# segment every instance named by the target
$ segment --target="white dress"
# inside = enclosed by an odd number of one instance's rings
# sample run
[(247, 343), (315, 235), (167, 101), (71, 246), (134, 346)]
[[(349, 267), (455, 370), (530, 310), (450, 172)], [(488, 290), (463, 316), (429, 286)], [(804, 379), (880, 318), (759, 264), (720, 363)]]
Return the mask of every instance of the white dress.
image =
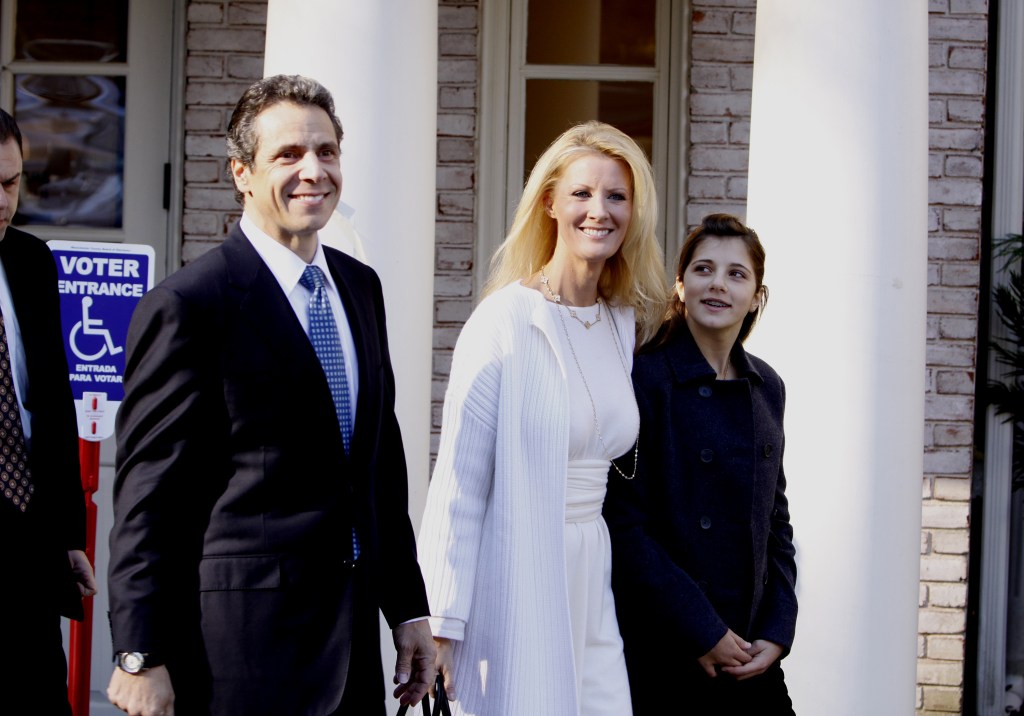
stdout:
[[(634, 312), (631, 307), (602, 304), (602, 320), (589, 330), (564, 315), (590, 386), (595, 390), (601, 432), (610, 450), (599, 449), (590, 402), (566, 341), (562, 320), (541, 293), (515, 282), (485, 297), (470, 316), (456, 344), (445, 402), (439, 450), (418, 538), (419, 557), (429, 595), (433, 634), (452, 639), (457, 696), (451, 707), (455, 716), (563, 716), (630, 715), (629, 694), (610, 590), (608, 535), (600, 513), (607, 477), (608, 455), (630, 451), (637, 424), (635, 401), (612, 335), (613, 328), (630, 369), (635, 338)], [(584, 439), (570, 449), (570, 422)], [(631, 458), (625, 458), (624, 472), (632, 473)], [(577, 312), (591, 319), (597, 308)]]
[[(611, 550), (608, 529), (601, 514), (610, 468), (609, 458), (631, 451), (637, 435), (639, 417), (630, 382), (627, 357), (622, 354), (605, 306), (601, 305), (602, 321), (593, 324), (599, 306), (573, 308), (580, 321), (571, 317), (568, 308), (551, 303), (550, 308), (560, 329), (562, 358), (568, 378), (570, 403), (569, 456), (567, 471), (565, 542), (568, 591), (575, 666), (581, 716), (628, 716), (631, 712), (628, 681), (611, 588)], [(627, 475), (633, 475), (633, 452), (615, 464)], [(624, 479), (612, 468), (613, 479)], [(592, 322), (589, 329), (580, 320)]]

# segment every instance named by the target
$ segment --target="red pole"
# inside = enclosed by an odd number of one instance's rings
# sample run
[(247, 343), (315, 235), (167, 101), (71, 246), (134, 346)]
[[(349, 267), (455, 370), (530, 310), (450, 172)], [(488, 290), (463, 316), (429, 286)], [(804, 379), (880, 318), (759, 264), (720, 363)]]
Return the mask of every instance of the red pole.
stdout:
[[(82, 622), (71, 621), (70, 630), (68, 692), (74, 716), (88, 716), (89, 708), (93, 609), (93, 597), (83, 598), (84, 618)], [(81, 474), (86, 510), (86, 555), (95, 568), (95, 551), (97, 516), (97, 509), (91, 498), (98, 489), (100, 442), (79, 439)]]

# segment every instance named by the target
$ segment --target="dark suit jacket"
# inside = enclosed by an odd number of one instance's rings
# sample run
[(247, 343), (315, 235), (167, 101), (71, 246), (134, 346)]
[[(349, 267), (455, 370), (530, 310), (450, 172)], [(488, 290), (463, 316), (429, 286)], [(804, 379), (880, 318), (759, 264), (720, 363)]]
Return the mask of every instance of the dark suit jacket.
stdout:
[[(324, 714), (338, 706), (350, 659), (352, 526), (358, 530), (362, 552), (359, 569), (370, 572), (377, 602), (392, 626), (429, 613), (408, 516), (406, 470), (394, 405), (394, 387), (379, 280), (371, 269), (331, 248), (324, 249), (350, 323), (358, 354), (359, 390), (351, 452), (346, 458), (328, 385), (311, 344), (272, 273), (236, 225), (225, 243), (171, 276), (142, 299), (129, 327), (124, 401), (117, 418), (118, 449), (109, 583), (114, 649), (150, 652), (167, 661), (182, 714)], [(379, 660), (379, 653), (351, 656)], [(381, 692), (377, 683), (360, 687)]]
[[(788, 652), (793, 640), (797, 610), (795, 591), (796, 568), (782, 462), (785, 385), (770, 366), (736, 346), (731, 358), (741, 377), (734, 381), (718, 381), (683, 322), (670, 343), (634, 359), (633, 378), (641, 419), (639, 470), (633, 482), (611, 474), (605, 508), (613, 545), (613, 585), (632, 683), (653, 676), (658, 680), (680, 655), (694, 661), (715, 646), (729, 628), (747, 640), (764, 639), (777, 643)], [(664, 649), (639, 649), (654, 634)], [(654, 699), (660, 691), (659, 687), (636, 689)]]
[(0, 498), (0, 541), (4, 546), (4, 597), (9, 603), (79, 619), (83, 617), (81, 599), (66, 555), (69, 549), (85, 549), (85, 513), (78, 454), (77, 423), (62, 335), (55, 261), (44, 241), (10, 226), (0, 242), (0, 256), (5, 270), (21, 332), (28, 378), (27, 395), (23, 396), (25, 407), (32, 415), (29, 461), (35, 491), (27, 512), (22, 514), (5, 498)]

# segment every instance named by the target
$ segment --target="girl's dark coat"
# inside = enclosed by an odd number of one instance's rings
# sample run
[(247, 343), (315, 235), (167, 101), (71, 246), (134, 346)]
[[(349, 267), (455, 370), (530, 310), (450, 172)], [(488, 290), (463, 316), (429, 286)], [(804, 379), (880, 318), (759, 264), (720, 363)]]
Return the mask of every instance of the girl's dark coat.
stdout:
[[(630, 482), (611, 470), (605, 512), (613, 542), (613, 588), (634, 691), (638, 686), (636, 674), (670, 679), (680, 659), (691, 664), (715, 646), (729, 628), (747, 640), (764, 639), (780, 645), (787, 654), (793, 642), (797, 609), (795, 591), (796, 569), (783, 468), (785, 387), (772, 367), (736, 346), (731, 357), (740, 379), (720, 382), (698, 348), (684, 322), (667, 344), (635, 358), (633, 378), (641, 419), (638, 475)], [(631, 454), (616, 461), (621, 465), (629, 463)], [(646, 647), (653, 639), (661, 648)]]

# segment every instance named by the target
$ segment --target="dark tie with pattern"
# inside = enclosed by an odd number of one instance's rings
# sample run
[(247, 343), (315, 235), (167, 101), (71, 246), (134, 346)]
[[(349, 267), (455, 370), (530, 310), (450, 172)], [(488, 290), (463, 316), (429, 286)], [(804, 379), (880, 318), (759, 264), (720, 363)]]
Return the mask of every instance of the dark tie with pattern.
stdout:
[[(299, 282), (312, 292), (308, 305), (311, 343), (325, 373), (333, 400), (346, 454), (349, 453), (352, 425), (351, 397), (349, 393), (345, 360), (335, 318), (328, 298), (325, 276), (319, 267), (310, 265), (305, 268)], [(359, 559), (360, 551), (359, 540), (354, 527), (352, 533), (353, 560)]]
[(27, 451), (22, 427), (21, 416), (11, 370), (11, 363), (4, 319), (0, 312), (0, 485), (5, 499), (9, 500), (22, 512), (26, 511), (34, 490), (30, 469), (26, 463)]

